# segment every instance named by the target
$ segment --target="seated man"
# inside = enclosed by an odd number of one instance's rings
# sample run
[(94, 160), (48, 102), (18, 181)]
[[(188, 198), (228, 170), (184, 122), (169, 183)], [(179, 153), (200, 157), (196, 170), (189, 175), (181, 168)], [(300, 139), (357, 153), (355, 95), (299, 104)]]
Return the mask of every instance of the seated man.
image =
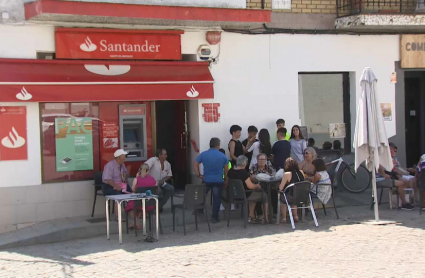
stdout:
[(156, 156), (149, 159), (145, 162), (149, 167), (149, 174), (155, 179), (160, 190), (160, 194), (161, 196), (159, 200), (159, 211), (161, 212), (163, 211), (163, 207), (171, 196), (173, 196), (174, 192), (174, 186), (170, 184), (172, 177), (171, 164), (166, 160), (167, 156), (167, 150), (161, 148), (156, 151)]
[[(123, 189), (119, 183), (126, 183), (126, 177), (127, 171), (124, 163), (126, 159), (127, 152), (122, 149), (118, 149), (114, 154), (114, 159), (105, 165), (102, 177), (103, 185), (103, 191), (105, 195), (115, 195), (122, 194)], [(131, 192), (129, 185), (126, 191)]]
[(393, 160), (393, 166), (394, 164), (393, 170), (398, 176), (399, 180), (406, 182), (408, 188), (413, 188), (414, 190), (414, 196), (415, 202), (417, 202), (418, 190), (417, 184), (416, 181), (415, 176), (411, 175), (409, 175), (409, 172), (405, 169), (402, 168), (396, 156), (397, 154), (397, 146), (393, 143), (389, 142), (391, 156)]
[(378, 173), (376, 173), (376, 184), (381, 183), (385, 184), (392, 185), (393, 181), (398, 191), (398, 194), (402, 202), (402, 206), (401, 209), (406, 210), (413, 210), (414, 206), (406, 202), (404, 189), (407, 188), (406, 183), (400, 180), (394, 180), (390, 175), (386, 173), (385, 169), (383, 166), (379, 165)]

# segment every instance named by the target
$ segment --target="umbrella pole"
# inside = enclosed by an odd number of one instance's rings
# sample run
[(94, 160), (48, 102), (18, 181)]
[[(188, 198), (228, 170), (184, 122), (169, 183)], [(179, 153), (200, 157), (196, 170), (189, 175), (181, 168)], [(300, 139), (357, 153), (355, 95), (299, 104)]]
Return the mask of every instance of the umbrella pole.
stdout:
[(374, 207), (375, 221), (377, 222), (381, 221), (379, 219), (379, 214), (377, 196), (376, 179), (375, 166), (373, 162), (372, 165), (372, 188), (374, 200)]

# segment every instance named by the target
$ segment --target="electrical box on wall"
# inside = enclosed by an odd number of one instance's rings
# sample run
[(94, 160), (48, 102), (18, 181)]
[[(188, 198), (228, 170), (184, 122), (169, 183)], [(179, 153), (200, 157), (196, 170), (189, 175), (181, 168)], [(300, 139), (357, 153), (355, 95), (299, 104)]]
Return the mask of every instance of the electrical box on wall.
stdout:
[(120, 105), (119, 108), (120, 139), (120, 147), (128, 152), (127, 161), (140, 161), (147, 160), (147, 145), (146, 122), (146, 108), (144, 104), (131, 104), (129, 105)]

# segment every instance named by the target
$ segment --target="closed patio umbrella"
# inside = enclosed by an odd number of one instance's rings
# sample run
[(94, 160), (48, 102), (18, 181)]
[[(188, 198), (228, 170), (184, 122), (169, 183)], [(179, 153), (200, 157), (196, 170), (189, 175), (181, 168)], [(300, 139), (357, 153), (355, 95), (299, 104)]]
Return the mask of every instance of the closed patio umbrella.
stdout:
[(355, 170), (366, 160), (368, 169), (372, 172), (372, 186), (375, 205), (375, 220), (379, 222), (379, 217), (376, 184), (376, 177), (375, 173), (381, 165), (387, 169), (392, 169), (393, 166), (389, 148), (388, 138), (386, 134), (381, 108), (377, 93), (377, 79), (370, 68), (366, 67), (363, 71), (360, 81), (362, 92), (357, 111), (355, 132), (353, 145), (355, 152)]

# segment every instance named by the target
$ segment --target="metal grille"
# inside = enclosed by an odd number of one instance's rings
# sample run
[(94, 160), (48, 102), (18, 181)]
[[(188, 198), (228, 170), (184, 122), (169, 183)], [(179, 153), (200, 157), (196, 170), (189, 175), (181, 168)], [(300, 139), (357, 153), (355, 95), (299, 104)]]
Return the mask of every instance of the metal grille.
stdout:
[(420, 1), (412, 0), (337, 0), (337, 16), (342, 17), (352, 15), (361, 14), (406, 14), (425, 13), (425, 0), (418, 0)]

